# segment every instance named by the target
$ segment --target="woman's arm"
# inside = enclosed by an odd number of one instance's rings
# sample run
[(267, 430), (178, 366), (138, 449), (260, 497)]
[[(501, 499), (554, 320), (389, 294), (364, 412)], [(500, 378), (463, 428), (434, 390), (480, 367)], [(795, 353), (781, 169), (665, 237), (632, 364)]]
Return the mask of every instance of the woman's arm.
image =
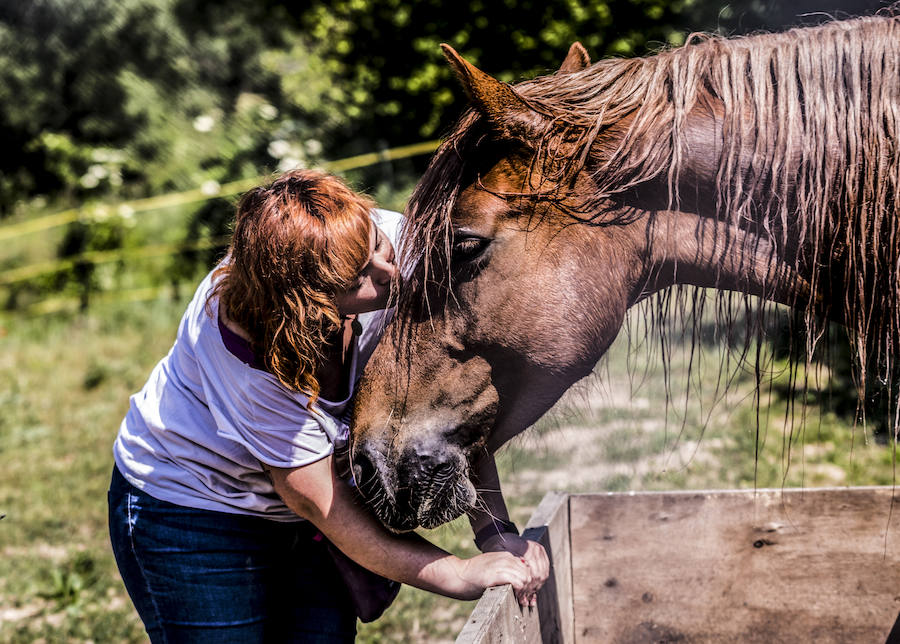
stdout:
[(360, 502), (354, 490), (334, 474), (331, 456), (299, 468), (270, 470), (275, 489), (289, 507), (300, 516), (311, 521), (334, 545), (356, 562), (374, 572), (397, 581), (458, 599), (476, 599), (490, 586), (510, 583), (524, 602), (523, 591), (533, 585), (533, 575), (523, 560), (505, 552), (490, 553), (463, 560), (441, 549), (415, 534), (395, 535), (386, 530)]
[(478, 496), (478, 503), (468, 516), (473, 532), (477, 535), (481, 530), (488, 529), (497, 522), (509, 523), (509, 514), (500, 487), (499, 477), (493, 455), (485, 452), (479, 459), (471, 463), (471, 477)]
[(516, 533), (498, 531), (494, 533), (494, 527), (509, 522), (509, 514), (500, 487), (499, 477), (493, 455), (486, 452), (478, 460), (472, 463), (472, 478), (478, 494), (479, 501), (475, 509), (469, 513), (469, 519), (474, 534), (489, 534), (477, 543), (483, 552), (509, 552), (523, 559), (531, 572), (532, 580), (528, 587), (523, 591), (524, 601), (531, 605), (536, 604), (536, 592), (549, 576), (550, 568), (549, 559), (544, 548), (537, 542), (524, 539)]

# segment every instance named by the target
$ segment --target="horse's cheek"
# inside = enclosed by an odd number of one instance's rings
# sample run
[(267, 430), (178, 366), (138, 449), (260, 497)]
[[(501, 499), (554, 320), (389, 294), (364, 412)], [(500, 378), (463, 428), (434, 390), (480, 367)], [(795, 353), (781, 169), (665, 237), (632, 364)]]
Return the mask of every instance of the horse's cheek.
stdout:
[(544, 346), (556, 346), (558, 351), (567, 351), (567, 355), (560, 357), (564, 363), (572, 365), (596, 362), (619, 332), (627, 306), (625, 281), (620, 273), (621, 262), (616, 253), (591, 250), (582, 247), (583, 239), (579, 239), (580, 244), (572, 244), (569, 252), (553, 263), (547, 272), (550, 280), (535, 291), (539, 300), (532, 303), (536, 311), (540, 311), (544, 318), (533, 321), (533, 327), (546, 329), (549, 336), (541, 339)]

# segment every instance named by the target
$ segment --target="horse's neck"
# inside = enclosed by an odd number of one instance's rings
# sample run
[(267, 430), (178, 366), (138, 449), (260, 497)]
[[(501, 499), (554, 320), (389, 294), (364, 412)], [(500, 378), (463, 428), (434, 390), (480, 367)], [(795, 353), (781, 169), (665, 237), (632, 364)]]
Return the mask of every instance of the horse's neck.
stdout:
[[(797, 269), (800, 250), (791, 244), (791, 230), (783, 230), (776, 241), (765, 225), (748, 226), (745, 213), (731, 211), (723, 207), (723, 198), (717, 187), (719, 167), (722, 157), (722, 106), (706, 100), (692, 111), (685, 123), (684, 136), (691, 143), (675, 174), (658, 177), (633, 191), (624, 199), (629, 205), (649, 213), (639, 224), (639, 237), (646, 242), (645, 253), (650, 269), (639, 297), (674, 284), (684, 284), (738, 291), (793, 305), (811, 298), (810, 285)], [(753, 150), (735, 154), (740, 164), (748, 164)], [(746, 203), (763, 200), (763, 196), (748, 192)]]
[(795, 262), (781, 254), (765, 236), (755, 235), (748, 230), (720, 220), (677, 211), (660, 212), (647, 223), (647, 236), (650, 241), (650, 264), (655, 267), (657, 289), (676, 284), (684, 284), (738, 291), (789, 304), (795, 303), (797, 297), (809, 298), (809, 285), (795, 269)]

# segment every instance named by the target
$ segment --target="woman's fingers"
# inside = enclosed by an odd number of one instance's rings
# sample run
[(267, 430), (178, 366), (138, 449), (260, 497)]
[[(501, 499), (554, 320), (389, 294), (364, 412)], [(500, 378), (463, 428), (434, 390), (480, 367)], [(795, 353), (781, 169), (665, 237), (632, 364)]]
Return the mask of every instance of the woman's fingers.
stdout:
[(522, 558), (529, 570), (529, 581), (526, 587), (523, 591), (523, 596), (520, 602), (523, 605), (535, 606), (537, 592), (549, 576), (549, 559), (544, 548), (536, 542), (532, 541), (527, 541), (528, 547)]
[(517, 557), (515, 560), (517, 573), (521, 575), (519, 584), (513, 584), (514, 593), (519, 604), (526, 607), (536, 605), (536, 591), (541, 582), (536, 582), (534, 574), (528, 561), (523, 557)]
[(515, 556), (505, 552), (499, 552), (484, 556), (489, 556), (496, 562), (499, 579), (495, 582), (488, 585), (500, 585), (506, 583), (511, 584), (517, 593), (524, 592), (531, 581), (531, 575), (527, 566), (521, 558)]
[(516, 589), (516, 596), (518, 603), (522, 606), (532, 606), (536, 605), (536, 591), (540, 584), (535, 575), (530, 561), (525, 557), (518, 557), (525, 569), (526, 573), (526, 580), (521, 589)]
[(549, 575), (549, 560), (543, 547), (535, 542), (528, 542), (528, 550), (521, 556), (516, 556), (508, 552), (496, 552), (483, 554), (475, 558), (484, 560), (485, 586), (511, 584), (519, 605), (526, 606), (536, 606), (537, 592)]
[(496, 552), (505, 551), (520, 557), (528, 564), (531, 577), (536, 580), (535, 591), (549, 576), (550, 566), (549, 559), (544, 548), (537, 542), (525, 539), (517, 535), (508, 534), (504, 533), (496, 536), (485, 542), (485, 552), (492, 551)]
[(528, 549), (525, 554), (525, 557), (528, 562), (533, 574), (541, 583), (549, 577), (550, 563), (545, 549), (539, 543), (532, 541), (528, 541)]

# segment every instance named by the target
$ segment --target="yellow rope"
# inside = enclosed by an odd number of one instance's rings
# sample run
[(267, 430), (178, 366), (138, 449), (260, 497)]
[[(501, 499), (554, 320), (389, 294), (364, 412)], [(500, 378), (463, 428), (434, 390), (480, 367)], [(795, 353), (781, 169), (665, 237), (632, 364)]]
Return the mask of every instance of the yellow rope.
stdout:
[[(88, 212), (101, 208), (106, 208), (112, 213), (126, 208), (132, 213), (144, 212), (240, 194), (271, 179), (272, 173), (252, 178), (233, 181), (221, 185), (214, 193), (199, 188), (181, 192), (162, 195), (109, 205), (89, 206), (69, 209), (41, 217), (0, 227), (0, 241), (61, 226), (75, 221)], [(338, 173), (373, 165), (377, 163), (416, 156), (429, 153), (436, 149), (440, 141), (432, 140), (419, 143), (387, 149), (379, 152), (367, 153), (334, 161), (324, 162), (322, 168), (331, 172)]]
[(16, 282), (29, 279), (45, 274), (73, 268), (77, 264), (84, 262), (92, 264), (106, 263), (120, 259), (139, 259), (169, 255), (186, 250), (200, 250), (220, 246), (226, 246), (230, 240), (228, 236), (209, 238), (190, 243), (153, 245), (132, 249), (119, 249), (100, 251), (89, 251), (62, 259), (42, 262), (4, 271), (0, 276), (0, 287)]
[[(57, 296), (43, 299), (30, 305), (11, 312), (0, 312), (0, 324), (25, 317), (35, 317), (64, 312), (72, 313), (78, 311), (82, 302), (81, 298), (70, 296)], [(173, 285), (165, 285), (108, 291), (99, 291), (90, 294), (89, 299), (92, 308), (97, 304), (144, 302), (158, 299), (167, 292), (173, 293)], [(186, 288), (189, 283), (183, 284)]]

